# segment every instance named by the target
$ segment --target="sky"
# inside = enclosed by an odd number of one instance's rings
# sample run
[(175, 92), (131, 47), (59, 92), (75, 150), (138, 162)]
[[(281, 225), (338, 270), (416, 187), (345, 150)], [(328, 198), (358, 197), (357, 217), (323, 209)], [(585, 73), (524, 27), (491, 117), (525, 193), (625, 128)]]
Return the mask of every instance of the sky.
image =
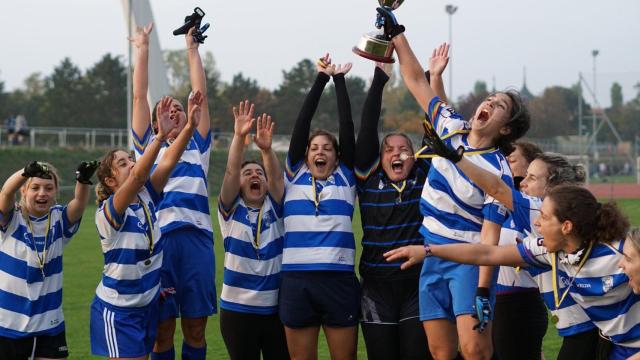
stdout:
[[(406, 0), (395, 13), (400, 23), (406, 26), (406, 34), (415, 52), (425, 68), (432, 49), (449, 38), (449, 18), (444, 9), (447, 4), (455, 4), (459, 8), (452, 18), (452, 37), (453, 98), (469, 93), (477, 80), (484, 80), (490, 88), (522, 88), (523, 70), (526, 66), (528, 88), (536, 95), (551, 85), (570, 86), (578, 81), (580, 72), (593, 88), (593, 49), (600, 50), (596, 60), (596, 89), (599, 103), (606, 107), (610, 102), (610, 88), (614, 81), (622, 84), (625, 102), (637, 94), (633, 86), (640, 81), (640, 1), (636, 0), (539, 0), (535, 1), (491, 0)], [(303, 58), (316, 58), (329, 51), (337, 63), (354, 62), (353, 73), (369, 80), (373, 72), (373, 63), (350, 52), (363, 34), (374, 30), (376, 0), (311, 1), (307, 0), (214, 0), (150, 0), (162, 49), (185, 49), (184, 38), (170, 34), (197, 5), (206, 12), (205, 21), (211, 23), (207, 39), (200, 51), (212, 51), (223, 80), (228, 81), (238, 72), (257, 80), (260, 85), (273, 89), (282, 81), (282, 70), (288, 70)], [(121, 0), (0, 0), (0, 77), (8, 91), (22, 87), (25, 78), (36, 71), (46, 75), (67, 56), (85, 71), (107, 53), (127, 57), (126, 28)], [(448, 91), (449, 72), (444, 76)], [(593, 98), (585, 96), (590, 104)]]

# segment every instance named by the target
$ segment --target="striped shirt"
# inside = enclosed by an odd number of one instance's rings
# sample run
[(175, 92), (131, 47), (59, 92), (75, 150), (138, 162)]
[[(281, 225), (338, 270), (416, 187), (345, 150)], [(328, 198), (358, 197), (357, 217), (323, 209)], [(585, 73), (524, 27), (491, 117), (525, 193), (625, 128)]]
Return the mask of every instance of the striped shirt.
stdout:
[[(165, 234), (173, 230), (183, 227), (193, 227), (206, 233), (209, 237), (213, 237), (212, 225), (209, 206), (207, 177), (209, 164), (212, 137), (210, 131), (204, 139), (197, 130), (195, 131), (179, 161), (172, 172), (164, 190), (164, 197), (158, 206), (157, 213), (161, 230)], [(141, 138), (132, 130), (134, 147), (136, 159), (142, 155), (147, 144), (154, 140), (155, 135), (151, 134), (150, 127)], [(152, 171), (162, 159), (165, 152), (168, 148), (169, 144), (165, 141), (156, 159)]]
[(392, 249), (408, 245), (421, 245), (425, 242), (420, 232), (422, 217), (419, 210), (419, 204), (424, 183), (428, 170), (428, 163), (422, 159), (418, 159), (405, 182), (394, 184), (389, 180), (381, 166), (368, 176), (361, 176), (360, 171), (356, 170), (358, 177), (358, 192), (363, 232), (362, 245), (362, 252), (359, 267), (359, 272), (361, 276), (389, 279), (412, 278), (418, 278), (421, 270), (421, 266), (414, 266), (405, 270), (399, 269), (402, 262), (388, 263), (382, 254)]
[[(354, 271), (355, 255), (355, 243), (352, 226), (352, 219), (356, 194), (354, 173), (341, 163), (325, 181), (316, 180), (316, 192), (312, 186), (313, 182), (311, 172), (302, 160), (294, 169), (287, 158), (285, 178), (284, 224), (285, 230), (282, 271), (334, 270), (339, 271)], [(316, 208), (316, 193), (318, 203)]]
[[(497, 284), (497, 294), (500, 295), (526, 291), (538, 291), (538, 287), (531, 274), (526, 271), (521, 271), (513, 267), (507, 266), (500, 266)], [(514, 245), (521, 241), (525, 237), (521, 230), (516, 227), (511, 213), (509, 217), (503, 225), (501, 231), (499, 245), (503, 246)]]
[[(553, 278), (552, 273), (550, 268), (536, 268), (528, 267), (519, 273), (521, 277), (528, 273), (537, 286), (547, 307), (553, 315), (558, 316), (558, 321), (555, 325), (558, 331), (559, 335), (564, 336), (574, 335), (595, 328), (595, 326), (581, 307), (572, 298), (568, 297), (563, 301), (557, 310), (554, 301), (552, 284)], [(529, 236), (537, 238), (541, 237), (533, 223), (539, 215), (542, 199), (535, 197), (528, 196), (518, 190), (512, 189), (512, 201), (514, 209), (512, 213), (512, 219), (516, 228), (520, 230), (525, 236), (519, 239), (523, 239)]]
[[(483, 220), (488, 220), (498, 224), (503, 224), (507, 216), (507, 210), (475, 185), (449, 160), (439, 157), (433, 157), (426, 182), (423, 189), (420, 210), (424, 217), (421, 230), (425, 238), (425, 242), (439, 244), (461, 242), (478, 243)], [(429, 116), (438, 135), (452, 148), (464, 147), (466, 158), (477, 166), (499, 177), (512, 187), (512, 178), (510, 169), (505, 157), (498, 148), (474, 149), (467, 143), (470, 129), (468, 122), (464, 120), (436, 96), (429, 104)], [(420, 155), (426, 155), (422, 148)]]
[(157, 225), (156, 206), (163, 196), (156, 193), (148, 181), (138, 194), (139, 202), (129, 205), (122, 216), (116, 213), (113, 203), (113, 195), (103, 202), (97, 210), (95, 218), (97, 228), (101, 243), (105, 264), (103, 270), (102, 279), (96, 290), (97, 297), (104, 302), (117, 307), (136, 308), (144, 307), (156, 299), (159, 293), (160, 285), (160, 269), (162, 264), (163, 252), (160, 229)]
[[(237, 198), (229, 209), (225, 209), (220, 200), (218, 204), (218, 218), (224, 242), (225, 255), (223, 285), (220, 300), (221, 308), (232, 311), (265, 315), (277, 313), (278, 297), (282, 256), (284, 227), (282, 219), (282, 207), (268, 194), (265, 199), (261, 209), (251, 209), (246, 205), (241, 197)], [(255, 246), (256, 233), (261, 219), (259, 243)]]
[[(65, 329), (62, 307), (62, 287), (63, 275), (62, 271), (63, 249), (77, 231), (80, 223), (70, 224), (68, 219), (66, 206), (54, 205), (50, 210), (49, 214), (39, 218), (29, 216), (28, 222), (19, 210), (11, 210), (7, 215), (7, 225), (0, 227), (0, 336), (13, 339), (43, 335), (56, 335)], [(44, 267), (40, 269), (40, 259), (44, 257)]]
[[(635, 348), (640, 348), (640, 295), (634, 294), (628, 284), (629, 279), (617, 265), (623, 255), (621, 253), (624, 241), (616, 241), (610, 245), (599, 243), (595, 244), (579, 272), (577, 264), (569, 264), (568, 257), (564, 252), (558, 252), (555, 260), (557, 268), (558, 284), (558, 297), (560, 298), (565, 291), (569, 291), (571, 298), (582, 307), (587, 315), (603, 334), (611, 339), (615, 344)], [(524, 261), (534, 268), (551, 268), (554, 258), (542, 244), (542, 240), (530, 236), (517, 246)]]

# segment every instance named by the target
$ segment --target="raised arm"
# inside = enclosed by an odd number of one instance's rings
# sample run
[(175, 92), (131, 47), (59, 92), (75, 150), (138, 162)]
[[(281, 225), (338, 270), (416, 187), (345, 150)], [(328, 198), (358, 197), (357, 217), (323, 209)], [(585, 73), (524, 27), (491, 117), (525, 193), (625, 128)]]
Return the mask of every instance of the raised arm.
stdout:
[(512, 188), (499, 177), (490, 172), (480, 168), (464, 157), (462, 157), (456, 165), (470, 180), (488, 195), (492, 197), (508, 209), (513, 211), (513, 201)]
[[(202, 92), (197, 91), (188, 98), (189, 106), (188, 104), (189, 111), (187, 123), (173, 143), (168, 147), (159, 163), (151, 176), (151, 183), (157, 193), (162, 193), (171, 173), (182, 155), (197, 128), (198, 123), (201, 119), (201, 106), (204, 101)], [(159, 119), (158, 121), (170, 121), (170, 115), (172, 99), (170, 97), (166, 97), (161, 100)]]
[(295, 166), (301, 162), (304, 158), (308, 141), (311, 121), (316, 110), (323, 91), (333, 72), (334, 67), (328, 54), (318, 61), (317, 66), (318, 74), (315, 81), (305, 99), (293, 129), (288, 152), (288, 158), (291, 165)]
[[(129, 176), (113, 195), (113, 205), (116, 212), (119, 216), (123, 216), (127, 208), (136, 198), (138, 193), (149, 177), (153, 165), (163, 144), (167, 138), (167, 134), (177, 125), (167, 116), (162, 116), (158, 118), (158, 132), (151, 143), (147, 145), (145, 150), (142, 156), (140, 156), (131, 170)], [(165, 98), (161, 103), (160, 107), (166, 109), (172, 103)]]
[(384, 70), (384, 65), (380, 63), (376, 63), (373, 80), (364, 103), (361, 121), (356, 144), (355, 169), (369, 173), (376, 166), (379, 158), (379, 145), (378, 127), (381, 111), (383, 89), (389, 78), (388, 74)]
[(233, 106), (234, 122), (234, 134), (228, 154), (228, 159), (220, 193), (220, 197), (223, 207), (227, 208), (231, 206), (233, 202), (238, 195), (240, 190), (240, 179), (241, 165), (244, 159), (245, 145), (245, 141), (246, 137), (250, 132), (252, 126), (255, 121), (254, 117), (254, 104), (250, 104), (248, 100), (239, 103), (238, 107)]
[(205, 138), (209, 132), (211, 123), (208, 104), (205, 72), (199, 52), (199, 43), (192, 38), (195, 27), (190, 29), (186, 36), (187, 50), (191, 84), (193, 93), (200, 91), (203, 95), (203, 102), (200, 106), (201, 110), (201, 118), (197, 128), (197, 130), (202, 137)]
[(345, 75), (349, 72), (352, 67), (351, 62), (343, 65), (337, 65), (334, 71), (333, 79), (335, 86), (337, 99), (339, 118), (339, 151), (340, 161), (350, 169), (354, 168), (355, 146), (355, 135), (350, 100), (346, 86)]
[(273, 130), (275, 125), (272, 121), (270, 115), (264, 114), (258, 117), (257, 124), (256, 134), (254, 137), (254, 141), (260, 150), (268, 182), (269, 192), (274, 200), (280, 204), (281, 204), (284, 193), (284, 179), (282, 170), (278, 159), (272, 147)]
[(407, 87), (424, 111), (428, 113), (428, 107), (430, 102), (436, 95), (425, 77), (423, 69), (411, 48), (404, 34), (401, 34), (393, 38), (393, 41), (398, 58), (400, 67), (400, 72)]
[(15, 205), (16, 199), (16, 192), (25, 184), (29, 177), (21, 175), (25, 172), (22, 170), (18, 170), (7, 179), (3, 185), (0, 191), (0, 226), (5, 226), (8, 221), (8, 215), (13, 209)]
[(447, 245), (428, 245), (424, 246), (418, 245), (405, 246), (388, 251), (383, 255), (387, 262), (392, 262), (402, 259), (408, 259), (401, 265), (401, 269), (406, 269), (415, 264), (419, 263), (427, 256), (436, 256), (440, 258), (465, 264), (486, 265), (527, 266), (526, 262), (522, 259), (516, 246), (515, 245), (501, 246), (495, 246), (483, 244), (449, 244)]
[(133, 104), (132, 129), (135, 135), (141, 140), (150, 127), (151, 117), (150, 108), (147, 97), (148, 87), (148, 68), (149, 46), (149, 36), (154, 25), (150, 23), (143, 28), (136, 27), (135, 32), (129, 40), (137, 48), (137, 52), (133, 72)]
[(429, 63), (430, 83), (431, 87), (440, 99), (447, 103), (448, 101), (444, 87), (444, 83), (442, 77), (442, 75), (449, 61), (449, 44), (443, 43), (438, 47), (433, 50)]
[(93, 185), (90, 179), (93, 175), (98, 167), (99, 163), (98, 161), (93, 161), (87, 162), (83, 161), (78, 166), (75, 174), (76, 180), (76, 184), (74, 192), (74, 198), (67, 204), (67, 216), (69, 221), (73, 224), (80, 220), (89, 200), (89, 196), (90, 186)]

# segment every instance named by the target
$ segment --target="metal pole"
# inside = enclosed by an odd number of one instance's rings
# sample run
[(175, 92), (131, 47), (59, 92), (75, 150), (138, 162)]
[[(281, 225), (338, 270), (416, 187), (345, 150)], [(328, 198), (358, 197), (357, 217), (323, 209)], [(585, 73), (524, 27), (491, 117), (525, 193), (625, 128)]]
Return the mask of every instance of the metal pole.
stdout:
[(449, 71), (449, 90), (447, 96), (450, 102), (451, 102), (454, 97), (453, 94), (453, 67), (452, 62), (453, 64), (452, 58), (453, 60), (452, 51), (453, 48), (452, 43), (452, 20), (453, 14), (457, 11), (458, 7), (449, 3), (445, 8), (445, 10), (449, 15), (449, 61), (448, 65)]
[(581, 151), (581, 155), (585, 154), (584, 153), (583, 144), (584, 142), (582, 136), (583, 135), (582, 128), (583, 124), (582, 111), (583, 104), (582, 106), (582, 75), (583, 74), (579, 73), (578, 94), (578, 133), (580, 144)]
[[(127, 143), (129, 148), (132, 148), (133, 141), (130, 130), (132, 127), (132, 45), (130, 41), (126, 41), (128, 42), (128, 56), (127, 79), (127, 127), (128, 139)], [(128, 37), (130, 38), (132, 35), (132, 5), (131, 0), (128, 0)]]
[[(594, 160), (598, 160), (599, 156), (597, 144), (597, 136), (596, 132), (597, 122), (597, 116), (595, 110), (595, 100), (594, 102), (594, 106), (592, 109), (592, 127), (593, 135), (592, 133), (593, 138)], [(596, 58), (599, 53), (597, 49), (592, 50), (593, 62), (593, 86), (594, 100), (598, 99), (597, 98), (596, 81)]]

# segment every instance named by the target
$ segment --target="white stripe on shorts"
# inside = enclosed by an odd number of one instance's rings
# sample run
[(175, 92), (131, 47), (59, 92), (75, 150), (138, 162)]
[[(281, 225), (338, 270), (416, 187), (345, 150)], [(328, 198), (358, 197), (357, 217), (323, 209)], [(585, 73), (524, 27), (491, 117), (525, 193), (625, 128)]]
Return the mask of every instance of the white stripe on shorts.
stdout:
[(119, 352), (117, 342), (115, 329), (114, 322), (114, 313), (105, 308), (103, 311), (103, 319), (105, 327), (105, 336), (108, 349), (109, 353), (109, 357), (115, 358), (119, 358)]

